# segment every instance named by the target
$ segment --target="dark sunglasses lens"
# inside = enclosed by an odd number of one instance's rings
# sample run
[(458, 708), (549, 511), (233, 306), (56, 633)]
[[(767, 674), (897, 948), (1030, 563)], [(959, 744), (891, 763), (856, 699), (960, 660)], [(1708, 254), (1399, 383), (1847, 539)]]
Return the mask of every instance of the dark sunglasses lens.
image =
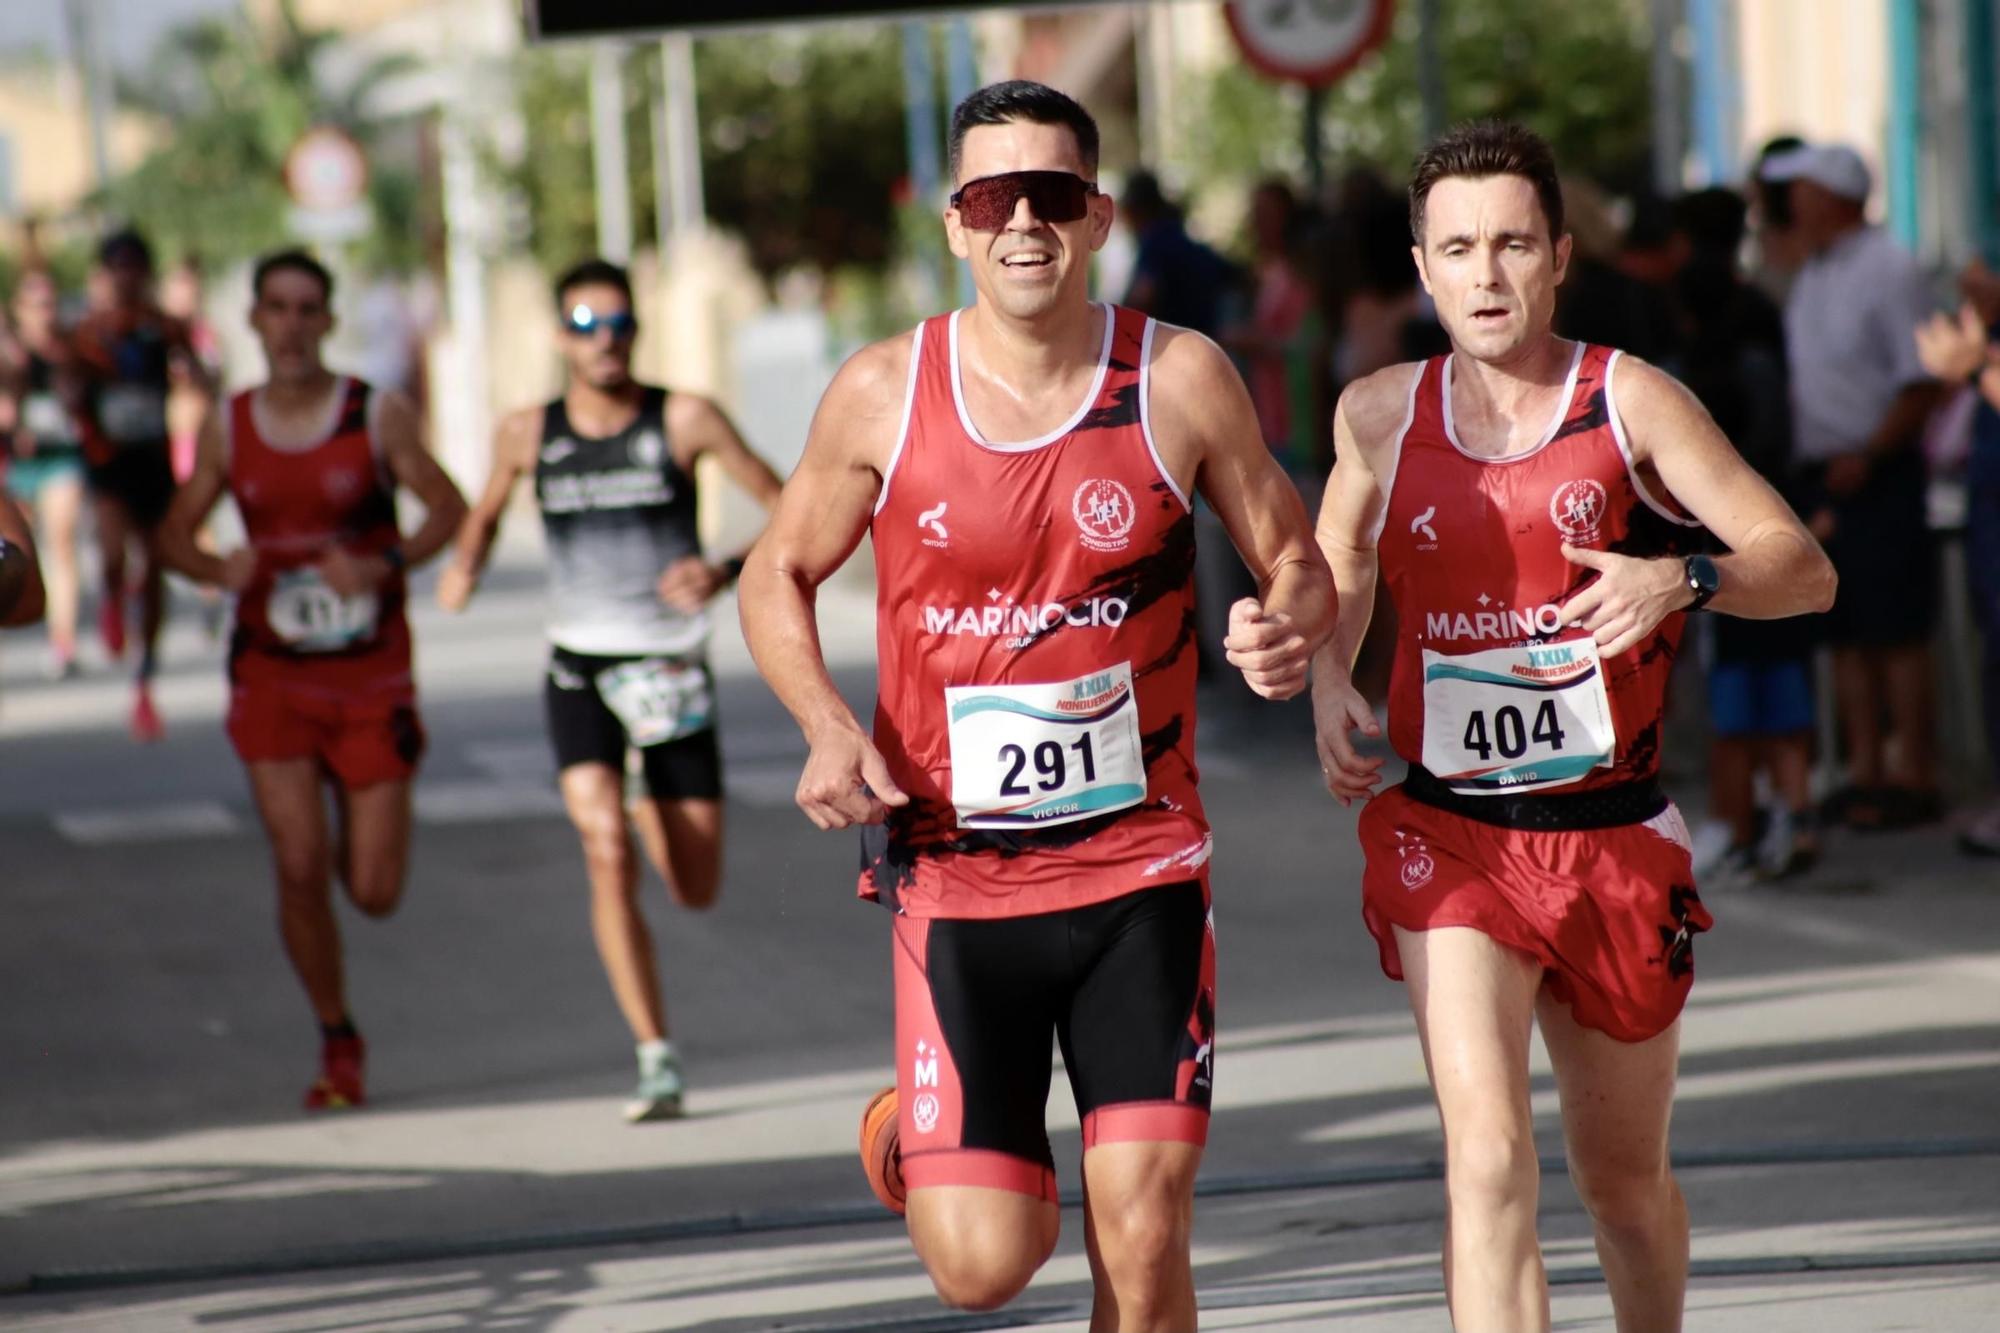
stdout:
[(606, 331), (616, 340), (628, 339), (636, 330), (636, 318), (629, 311), (601, 317), (585, 312), (579, 315), (572, 315), (566, 322), (566, 327), (571, 334), (586, 338), (593, 337), (600, 331)]
[(1003, 229), (1013, 215), (1017, 199), (1026, 197), (1035, 216), (1045, 223), (1067, 223), (1085, 216), (1090, 186), (1080, 178), (1067, 172), (1016, 172), (976, 180), (963, 187), (957, 196), (962, 224), (978, 232)]

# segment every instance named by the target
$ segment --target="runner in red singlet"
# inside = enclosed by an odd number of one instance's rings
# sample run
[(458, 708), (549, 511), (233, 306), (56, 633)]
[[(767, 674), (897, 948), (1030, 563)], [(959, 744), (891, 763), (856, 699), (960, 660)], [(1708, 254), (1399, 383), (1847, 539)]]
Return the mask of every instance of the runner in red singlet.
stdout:
[[(1453, 1322), (1461, 1329), (1547, 1330), (1550, 1310), (1535, 1229), (1538, 1170), (1529, 1101), (1528, 1034), (1538, 1020), (1557, 1076), (1572, 1178), (1591, 1215), (1620, 1330), (1678, 1329), (1687, 1271), (1687, 1213), (1668, 1166), (1667, 1127), (1678, 1052), (1678, 1017), (1693, 977), (1692, 936), (1712, 924), (1694, 889), (1685, 826), (1657, 782), (1663, 697), (1688, 609), (1772, 619), (1822, 608), (1832, 600), (1832, 568), (1796, 518), (1735, 452), (1689, 393), (1657, 369), (1613, 350), (1554, 338), (1550, 312), (1571, 251), (1552, 154), (1532, 133), (1489, 121), (1448, 134), (1419, 158), (1410, 189), (1416, 263), (1453, 343), (1451, 356), (1387, 368), (1348, 387), (1335, 414), (1336, 464), (1318, 526), (1340, 593), (1339, 627), (1313, 662), (1318, 743), (1330, 790), (1344, 802), (1374, 796), (1361, 816), (1364, 915), (1389, 976), (1406, 981), (1444, 1126), (1448, 1201), (1446, 1278)], [(1359, 757), (1349, 733), (1379, 731), (1348, 675), (1366, 629), (1379, 570), (1399, 617), (1389, 705), (1390, 743), (1410, 769), (1405, 782), (1376, 797), (1382, 759)], [(1729, 553), (1699, 555), (1703, 525)]]
[[(1247, 393), (1223, 354), (1202, 337), (1087, 298), (1089, 260), (1110, 232), (1113, 206), (1096, 188), (1097, 128), (1076, 102), (1037, 83), (1011, 82), (976, 91), (953, 114), (948, 242), (971, 266), (978, 302), (855, 355), (826, 391), (803, 458), (742, 578), (743, 625), (759, 666), (812, 743), (797, 800), (821, 828), (865, 827), (861, 893), (893, 909), (897, 1086), (872, 1103), (863, 1125), (873, 1184), (893, 1208), (906, 1181), (909, 1231), (941, 1298), (956, 1307), (993, 1308), (1018, 1294), (1053, 1249), (1059, 1216), (1045, 1118), (1053, 1040), (1060, 1043), (1084, 1128), (1087, 1226), (1099, 1329), (1190, 1329), (1195, 1323), (1189, 1248), (1194, 1173), (1205, 1141), (1213, 1072), (1214, 970), (1206, 869), (1211, 847), (1194, 768), (1193, 494), (1206, 496), (1259, 580), (1260, 595), (1232, 607), (1229, 659), (1267, 697), (1299, 693), (1308, 656), (1332, 624), (1330, 582), (1296, 495), (1264, 446)], [(868, 534), (878, 563), (879, 698), (871, 739), (830, 683), (814, 632), (813, 593)]]
[[(354, 906), (373, 918), (390, 914), (403, 893), (411, 820), (410, 784), (425, 744), (415, 698), (404, 570), (442, 550), (466, 510), (457, 489), (422, 446), (420, 420), (407, 400), (328, 370), (319, 349), (331, 326), (331, 275), (308, 255), (293, 250), (265, 258), (254, 271), (251, 319), (271, 369), (267, 384), (228, 398), (201, 426), (194, 470), (175, 500), (162, 533), (162, 552), (174, 569), (237, 595), (229, 662), (231, 701), (227, 724), (270, 839), (278, 884), (280, 935), (322, 1029), (322, 1071), (305, 1095), (308, 1109), (358, 1105), (365, 1100), (363, 1044), (347, 1009), (339, 935), (329, 892), (336, 866)], [(219, 558), (198, 549), (194, 535), (225, 490), (240, 507), (249, 545)], [(425, 506), (425, 522), (406, 540), (397, 528), (395, 497), (400, 484)], [(341, 819), (332, 835), (326, 825), (322, 780), (332, 780)]]

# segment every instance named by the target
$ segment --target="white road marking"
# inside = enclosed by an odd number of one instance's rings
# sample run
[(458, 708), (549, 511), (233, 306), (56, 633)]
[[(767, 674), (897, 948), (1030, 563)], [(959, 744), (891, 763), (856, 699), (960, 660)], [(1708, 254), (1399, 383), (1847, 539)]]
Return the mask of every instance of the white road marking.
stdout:
[(51, 819), (57, 831), (69, 841), (82, 845), (101, 845), (175, 839), (225, 837), (239, 833), (245, 825), (219, 801), (200, 801), (127, 806), (120, 808), (59, 812)]

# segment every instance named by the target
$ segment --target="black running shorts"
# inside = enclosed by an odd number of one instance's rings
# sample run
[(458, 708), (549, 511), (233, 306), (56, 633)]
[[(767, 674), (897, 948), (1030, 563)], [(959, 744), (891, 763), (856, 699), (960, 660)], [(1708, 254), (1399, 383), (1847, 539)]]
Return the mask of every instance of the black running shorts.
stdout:
[[(602, 763), (622, 773), (632, 740), (625, 725), (605, 701), (598, 680), (609, 669), (649, 660), (638, 657), (586, 655), (555, 647), (545, 680), (544, 699), (549, 734), (558, 770), (586, 763)], [(717, 731), (712, 722), (688, 736), (637, 747), (648, 792), (655, 800), (722, 799), (722, 768)], [(713, 697), (712, 676), (708, 687)]]
[(1040, 915), (981, 920), (894, 918), (899, 1148), (908, 1187), (975, 1184), (1054, 1200), (1057, 1194), (1044, 1113), (1052, 1077), (1051, 1036), (1059, 1043), (1082, 1123), (1085, 1148), (1114, 1141), (1205, 1143), (1213, 1078), (1214, 954), (1206, 884), (1191, 880), (1137, 891), (1102, 903)]

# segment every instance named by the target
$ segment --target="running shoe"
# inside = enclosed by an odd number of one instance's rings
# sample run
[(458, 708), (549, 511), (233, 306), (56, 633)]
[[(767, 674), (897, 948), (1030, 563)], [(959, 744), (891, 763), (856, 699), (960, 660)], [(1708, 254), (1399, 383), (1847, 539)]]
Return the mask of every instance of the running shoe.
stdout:
[(1958, 847), (1962, 854), (1978, 858), (2000, 858), (2000, 806), (1996, 806), (1977, 821), (1960, 832), (1957, 841)]
[(137, 742), (149, 744), (162, 740), (164, 735), (163, 723), (153, 701), (149, 685), (142, 683), (137, 686), (131, 720), (131, 732)]
[(107, 657), (115, 661), (123, 658), (126, 646), (126, 630), (122, 602), (116, 598), (106, 598), (99, 606), (99, 631)]
[(897, 1089), (893, 1085), (882, 1090), (867, 1104), (860, 1125), (859, 1144), (864, 1172), (874, 1196), (889, 1210), (899, 1215), (905, 1213), (907, 1193), (901, 1168), (898, 1113), (899, 1101)]
[(363, 1074), (365, 1059), (365, 1046), (361, 1036), (330, 1037), (323, 1040), (320, 1074), (304, 1096), (304, 1107), (308, 1110), (347, 1109), (365, 1105)]
[(640, 1057), (640, 1076), (635, 1094), (624, 1106), (624, 1116), (628, 1123), (640, 1123), (679, 1118), (683, 1113), (684, 1079), (677, 1055), (669, 1053), (661, 1057), (643, 1052)]

